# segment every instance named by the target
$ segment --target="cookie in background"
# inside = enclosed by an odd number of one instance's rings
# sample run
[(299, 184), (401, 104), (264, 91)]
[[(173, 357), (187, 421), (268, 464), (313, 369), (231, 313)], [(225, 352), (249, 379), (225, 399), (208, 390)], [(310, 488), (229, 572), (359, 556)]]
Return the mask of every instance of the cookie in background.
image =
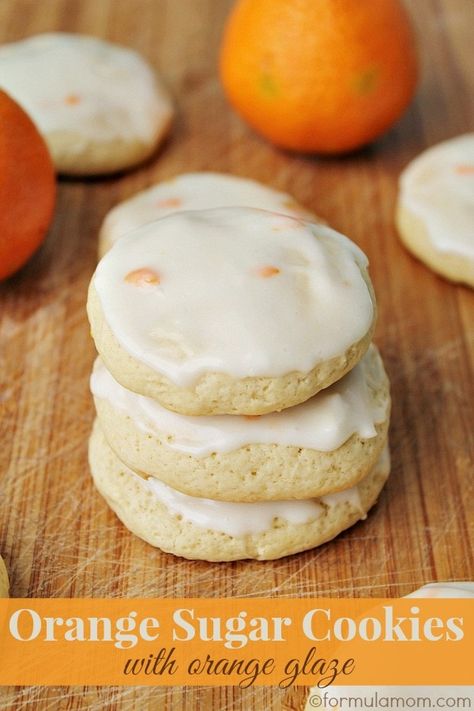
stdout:
[(136, 51), (89, 36), (56, 32), (36, 36), (0, 47), (0, 87), (9, 93), (30, 115), (47, 142), (57, 171), (69, 175), (97, 175), (128, 169), (150, 157), (167, 133), (173, 116), (172, 103), (166, 90), (147, 62)]
[[(381, 708), (397, 708), (441, 708), (439, 701), (443, 701), (445, 709), (449, 707), (448, 699), (442, 699), (443, 696), (450, 697), (453, 704), (450, 708), (455, 708), (453, 696), (458, 692), (460, 697), (465, 696), (469, 687), (433, 686), (382, 686), (378, 685), (368, 686), (354, 686), (334, 684), (324, 689), (314, 687), (309, 690), (304, 711), (312, 711), (316, 707), (324, 711), (342, 711), (348, 708), (356, 708), (368, 711), (376, 707), (374, 704), (377, 694)], [(404, 597), (408, 598), (474, 599), (474, 582), (466, 581), (456, 581), (454, 582), (440, 582), (428, 583)], [(470, 708), (463, 704), (457, 708)], [(419, 701), (420, 705), (415, 706)]]
[(138, 227), (176, 212), (236, 206), (251, 207), (277, 212), (318, 222), (323, 222), (316, 215), (299, 204), (292, 196), (254, 180), (229, 174), (203, 171), (199, 172), (182, 174), (161, 182), (141, 191), (112, 208), (104, 219), (99, 235), (99, 257), (103, 256), (119, 238)]
[(468, 133), (448, 140), (429, 148), (412, 161), (401, 174), (396, 220), (401, 239), (408, 249), (431, 269), (449, 280), (474, 287), (474, 133)]

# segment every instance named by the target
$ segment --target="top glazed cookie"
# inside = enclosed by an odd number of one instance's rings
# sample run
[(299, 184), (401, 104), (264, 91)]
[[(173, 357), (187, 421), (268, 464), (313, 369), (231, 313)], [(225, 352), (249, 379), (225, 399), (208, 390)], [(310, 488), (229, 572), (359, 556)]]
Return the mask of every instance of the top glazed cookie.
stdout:
[(171, 101), (149, 66), (136, 52), (92, 37), (63, 33), (49, 33), (0, 47), (0, 87), (12, 96), (29, 114), (46, 140), (58, 172), (69, 174), (99, 174), (127, 168), (147, 158), (153, 151), (168, 129), (172, 115)]
[(198, 172), (179, 175), (172, 179), (164, 181), (142, 191), (114, 207), (105, 218), (99, 234), (99, 256), (103, 256), (121, 236), (144, 224), (179, 211), (241, 206), (258, 208), (316, 220), (315, 216), (297, 203), (289, 194), (278, 191), (253, 180), (231, 175), (211, 172)]
[(435, 271), (454, 281), (459, 281), (474, 286), (474, 133), (470, 133), (443, 142), (425, 151), (407, 166), (401, 175), (397, 219), (401, 237), (409, 249)]
[(375, 306), (364, 253), (349, 240), (330, 228), (279, 214), (248, 208), (226, 208), (178, 213), (145, 225), (118, 241), (99, 263), (90, 287), (88, 305), (93, 337), (107, 368), (124, 387), (157, 400), (163, 406), (184, 414), (260, 414), (283, 409), (302, 402), (343, 376), (364, 354), (370, 342), (375, 319)]

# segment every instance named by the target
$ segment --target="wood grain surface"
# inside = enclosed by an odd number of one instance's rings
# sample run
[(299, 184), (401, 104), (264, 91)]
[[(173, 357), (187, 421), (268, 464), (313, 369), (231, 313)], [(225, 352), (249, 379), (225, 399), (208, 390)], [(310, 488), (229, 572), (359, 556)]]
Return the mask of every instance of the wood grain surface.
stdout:
[[(473, 391), (474, 293), (441, 280), (410, 256), (400, 245), (393, 224), (397, 177), (403, 166), (426, 146), (474, 128), (472, 44), (473, 0), (422, 0), (408, 4), (418, 31), (423, 72), (417, 98), (401, 122), (374, 147), (341, 159), (322, 160), (285, 154), (262, 141), (231, 112), (220, 89), (215, 66), (222, 25), (231, 3), (225, 0), (0, 0), (0, 42), (10, 41), (50, 29), (90, 33), (139, 49), (162, 74), (176, 101), (179, 115), (169, 140), (151, 162), (130, 174), (106, 179), (61, 181), (55, 222), (44, 247), (20, 274), (0, 286), (1, 390), (1, 427), (0, 550), (10, 570), (12, 596), (207, 596), (401, 596), (427, 581), (473, 578)], [(310, 552), (271, 563), (243, 562), (224, 564), (189, 562), (163, 554), (127, 533), (93, 488), (87, 468), (86, 444), (94, 414), (87, 382), (94, 356), (85, 311), (86, 289), (95, 265), (97, 232), (103, 217), (114, 204), (153, 182), (185, 171), (208, 169), (248, 176), (285, 190), (355, 240), (368, 254), (380, 312), (376, 337), (391, 377), (394, 408), (391, 435), (394, 472), (371, 516), (331, 543)], [(274, 689), (46, 688), (2, 689), (0, 701), (2, 709), (184, 710), (300, 709), (304, 691), (285, 693)]]

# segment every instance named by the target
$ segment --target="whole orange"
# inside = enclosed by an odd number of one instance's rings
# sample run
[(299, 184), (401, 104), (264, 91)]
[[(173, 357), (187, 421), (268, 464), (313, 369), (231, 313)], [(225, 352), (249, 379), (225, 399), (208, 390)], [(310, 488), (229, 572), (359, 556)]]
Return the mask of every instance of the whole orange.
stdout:
[(220, 60), (221, 80), (229, 99), (239, 113), (260, 133), (281, 147), (309, 153), (343, 153), (363, 146), (382, 134), (399, 118), (414, 94), (417, 77), (417, 62), (413, 32), (405, 9), (399, 0), (238, 0), (228, 21), (223, 40)]
[(45, 238), (52, 218), (56, 192), (55, 171), (46, 145), (34, 124), (22, 108), (5, 93), (0, 90), (0, 280), (10, 276), (24, 264)]

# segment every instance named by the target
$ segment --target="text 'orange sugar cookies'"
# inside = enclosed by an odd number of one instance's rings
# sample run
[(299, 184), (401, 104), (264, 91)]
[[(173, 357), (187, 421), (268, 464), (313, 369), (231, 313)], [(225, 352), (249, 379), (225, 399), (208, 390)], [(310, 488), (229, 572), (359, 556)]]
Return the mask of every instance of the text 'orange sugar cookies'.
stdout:
[(421, 260), (438, 273), (455, 282), (461, 282), (474, 287), (474, 132), (448, 140), (428, 149), (415, 159), (403, 172), (400, 179), (400, 191), (397, 212), (397, 222), (401, 238), (407, 247)]
[(106, 216), (99, 234), (99, 256), (104, 255), (121, 236), (142, 225), (173, 213), (185, 210), (197, 210), (214, 208), (239, 206), (259, 208), (316, 221), (321, 221), (310, 212), (298, 204), (289, 194), (278, 191), (253, 180), (231, 175), (211, 172), (199, 172), (179, 175), (142, 191), (114, 207)]
[(107, 368), (122, 386), (154, 399), (166, 408), (185, 414), (263, 414), (296, 405), (336, 381), (357, 364), (368, 348), (374, 327), (376, 309), (365, 255), (348, 239), (327, 227), (279, 214), (248, 208), (226, 208), (174, 214), (143, 226), (118, 241), (99, 263), (89, 288), (88, 311), (95, 343)]
[(28, 112), (47, 142), (57, 170), (62, 173), (74, 175), (100, 174), (126, 169), (142, 161), (151, 155), (168, 130), (173, 112), (169, 97), (150, 67), (136, 52), (92, 37), (63, 33), (48, 33), (0, 47), (0, 87), (6, 91)]

